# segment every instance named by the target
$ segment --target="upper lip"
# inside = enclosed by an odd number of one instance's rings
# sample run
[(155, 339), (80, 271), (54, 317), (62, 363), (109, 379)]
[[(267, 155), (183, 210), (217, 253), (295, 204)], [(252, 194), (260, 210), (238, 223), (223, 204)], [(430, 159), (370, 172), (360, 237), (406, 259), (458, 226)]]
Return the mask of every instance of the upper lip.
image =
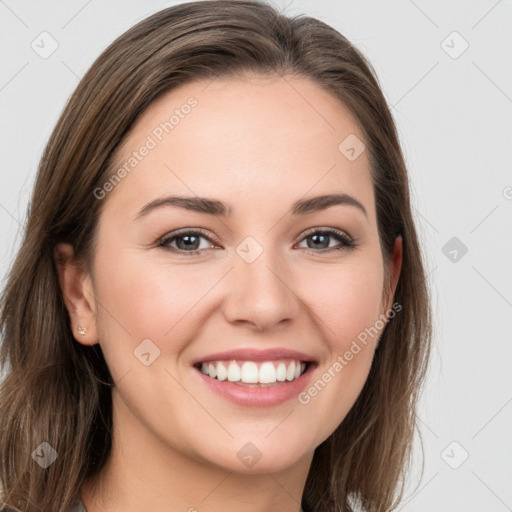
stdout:
[(265, 350), (249, 348), (242, 348), (233, 350), (214, 353), (195, 359), (192, 363), (193, 366), (199, 363), (211, 361), (232, 360), (263, 361), (269, 361), (286, 358), (287, 359), (294, 359), (306, 362), (314, 361), (314, 358), (302, 352), (297, 351), (284, 348), (265, 349)]

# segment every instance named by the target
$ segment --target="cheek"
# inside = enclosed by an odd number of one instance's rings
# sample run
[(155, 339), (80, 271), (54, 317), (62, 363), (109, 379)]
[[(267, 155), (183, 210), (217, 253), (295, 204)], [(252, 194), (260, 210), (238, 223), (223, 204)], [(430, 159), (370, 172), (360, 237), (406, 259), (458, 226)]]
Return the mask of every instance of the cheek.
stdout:
[[(100, 327), (121, 329), (131, 334), (134, 340), (147, 338), (164, 339), (165, 335), (182, 331), (190, 323), (194, 313), (208, 308), (208, 293), (225, 272), (225, 268), (218, 268), (215, 264), (195, 265), (165, 262), (165, 254), (159, 254), (157, 258), (149, 258), (147, 254), (126, 251), (113, 258), (106, 243), (98, 253), (96, 263), (96, 290), (98, 295)], [(342, 349), (347, 339), (357, 335), (377, 319), (382, 293), (382, 268), (377, 257), (360, 257), (355, 256), (338, 265), (315, 262), (295, 269), (294, 282), (294, 291), (320, 322), (320, 327), (326, 332), (326, 339), (330, 339)]]
[[(306, 429), (316, 433), (316, 443), (322, 442), (337, 428), (352, 408), (366, 381), (372, 363), (377, 337), (372, 329), (379, 317), (382, 288), (382, 268), (378, 263), (378, 259), (371, 259), (372, 263), (362, 261), (341, 267), (336, 273), (331, 271), (323, 278), (317, 272), (316, 284), (309, 295), (309, 306), (314, 314), (318, 328), (322, 331), (326, 345), (325, 360), (321, 361), (315, 377), (299, 396), (299, 401), (303, 407), (303, 421)], [(319, 429), (319, 417), (323, 420)]]
[(319, 320), (326, 339), (330, 341), (330, 348), (334, 351), (339, 352), (347, 350), (352, 340), (357, 338), (360, 333), (374, 324), (379, 317), (382, 294), (383, 269), (378, 256), (374, 258), (354, 258), (345, 265), (339, 265), (336, 270), (325, 268), (320, 271), (316, 271), (308, 286), (308, 293), (302, 295), (309, 298), (307, 302), (312, 311)]
[(150, 257), (139, 250), (119, 252), (116, 259), (108, 257), (108, 245), (102, 251), (98, 251), (96, 268), (97, 296), (100, 305), (98, 319), (100, 338), (107, 345), (125, 349), (128, 343), (132, 351), (145, 339), (151, 339), (162, 352), (171, 350), (177, 353), (181, 351), (185, 342), (180, 343), (180, 339), (186, 340), (190, 336), (193, 325), (199, 325), (194, 315), (203, 310), (197, 306), (218, 279), (216, 271), (210, 267), (191, 266), (186, 264), (166, 263), (164, 254)]

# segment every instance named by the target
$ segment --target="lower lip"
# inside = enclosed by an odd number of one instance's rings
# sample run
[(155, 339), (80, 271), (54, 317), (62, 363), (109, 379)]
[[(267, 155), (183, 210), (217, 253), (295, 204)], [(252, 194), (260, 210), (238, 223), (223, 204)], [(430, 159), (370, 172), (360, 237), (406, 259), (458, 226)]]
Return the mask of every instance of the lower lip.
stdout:
[(298, 378), (291, 381), (279, 382), (274, 385), (261, 387), (255, 386), (246, 386), (233, 383), (227, 380), (221, 381), (203, 374), (198, 368), (194, 369), (202, 380), (209, 388), (223, 397), (240, 406), (253, 407), (269, 407), (279, 405), (297, 396), (310, 380), (313, 365), (309, 365), (305, 372)]

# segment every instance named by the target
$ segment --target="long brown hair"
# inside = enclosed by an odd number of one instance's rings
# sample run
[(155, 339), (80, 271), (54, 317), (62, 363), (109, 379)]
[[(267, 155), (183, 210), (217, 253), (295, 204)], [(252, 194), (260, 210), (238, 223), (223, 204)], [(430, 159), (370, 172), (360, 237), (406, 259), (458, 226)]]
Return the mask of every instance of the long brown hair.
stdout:
[[(58, 242), (69, 242), (86, 265), (90, 262), (101, 203), (93, 193), (113, 172), (113, 155), (140, 114), (162, 93), (193, 80), (247, 74), (287, 74), (311, 79), (348, 106), (364, 135), (374, 187), (379, 234), (384, 261), (388, 263), (397, 234), (403, 238), (403, 262), (394, 300), (403, 308), (385, 327), (365, 386), (342, 424), (316, 449), (303, 495), (304, 503), (313, 511), (332, 512), (357, 510), (384, 511), (395, 509), (403, 495), (416, 425), (416, 406), (427, 369), (431, 343), (431, 308), (422, 257), (411, 212), (407, 173), (394, 122), (371, 65), (347, 39), (325, 23), (307, 16), (286, 17), (264, 2), (249, 0), (209, 0), (181, 4), (157, 12), (126, 31), (97, 58), (67, 103), (43, 153), (29, 207), (25, 234), (2, 293), (0, 324), (2, 339), (0, 366), (11, 365), (0, 387), (0, 476), (4, 489), (2, 504), (10, 510), (55, 512), (69, 509), (78, 497), (83, 480), (101, 470), (110, 453), (112, 429), (111, 388), (114, 384), (98, 343), (90, 348), (74, 341), (58, 278), (53, 249)], [(34, 450), (50, 453), (45, 442), (55, 450), (58, 457), (46, 468), (37, 463)]]

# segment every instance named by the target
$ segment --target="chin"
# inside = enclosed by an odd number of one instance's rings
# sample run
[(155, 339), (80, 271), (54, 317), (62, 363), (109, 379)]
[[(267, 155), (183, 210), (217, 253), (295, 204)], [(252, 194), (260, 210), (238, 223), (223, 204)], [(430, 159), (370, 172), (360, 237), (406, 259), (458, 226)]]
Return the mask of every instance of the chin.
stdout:
[(248, 437), (243, 440), (237, 439), (232, 441), (223, 447), (222, 452), (204, 454), (203, 456), (212, 464), (219, 466), (226, 470), (244, 474), (252, 474), (275, 473), (285, 470), (308, 458), (308, 464), (314, 451), (314, 446), (310, 446), (312, 437), (303, 440), (297, 439), (292, 443), (284, 441), (285, 435), (277, 436), (274, 440), (271, 433), (269, 438), (268, 433), (259, 437)]

